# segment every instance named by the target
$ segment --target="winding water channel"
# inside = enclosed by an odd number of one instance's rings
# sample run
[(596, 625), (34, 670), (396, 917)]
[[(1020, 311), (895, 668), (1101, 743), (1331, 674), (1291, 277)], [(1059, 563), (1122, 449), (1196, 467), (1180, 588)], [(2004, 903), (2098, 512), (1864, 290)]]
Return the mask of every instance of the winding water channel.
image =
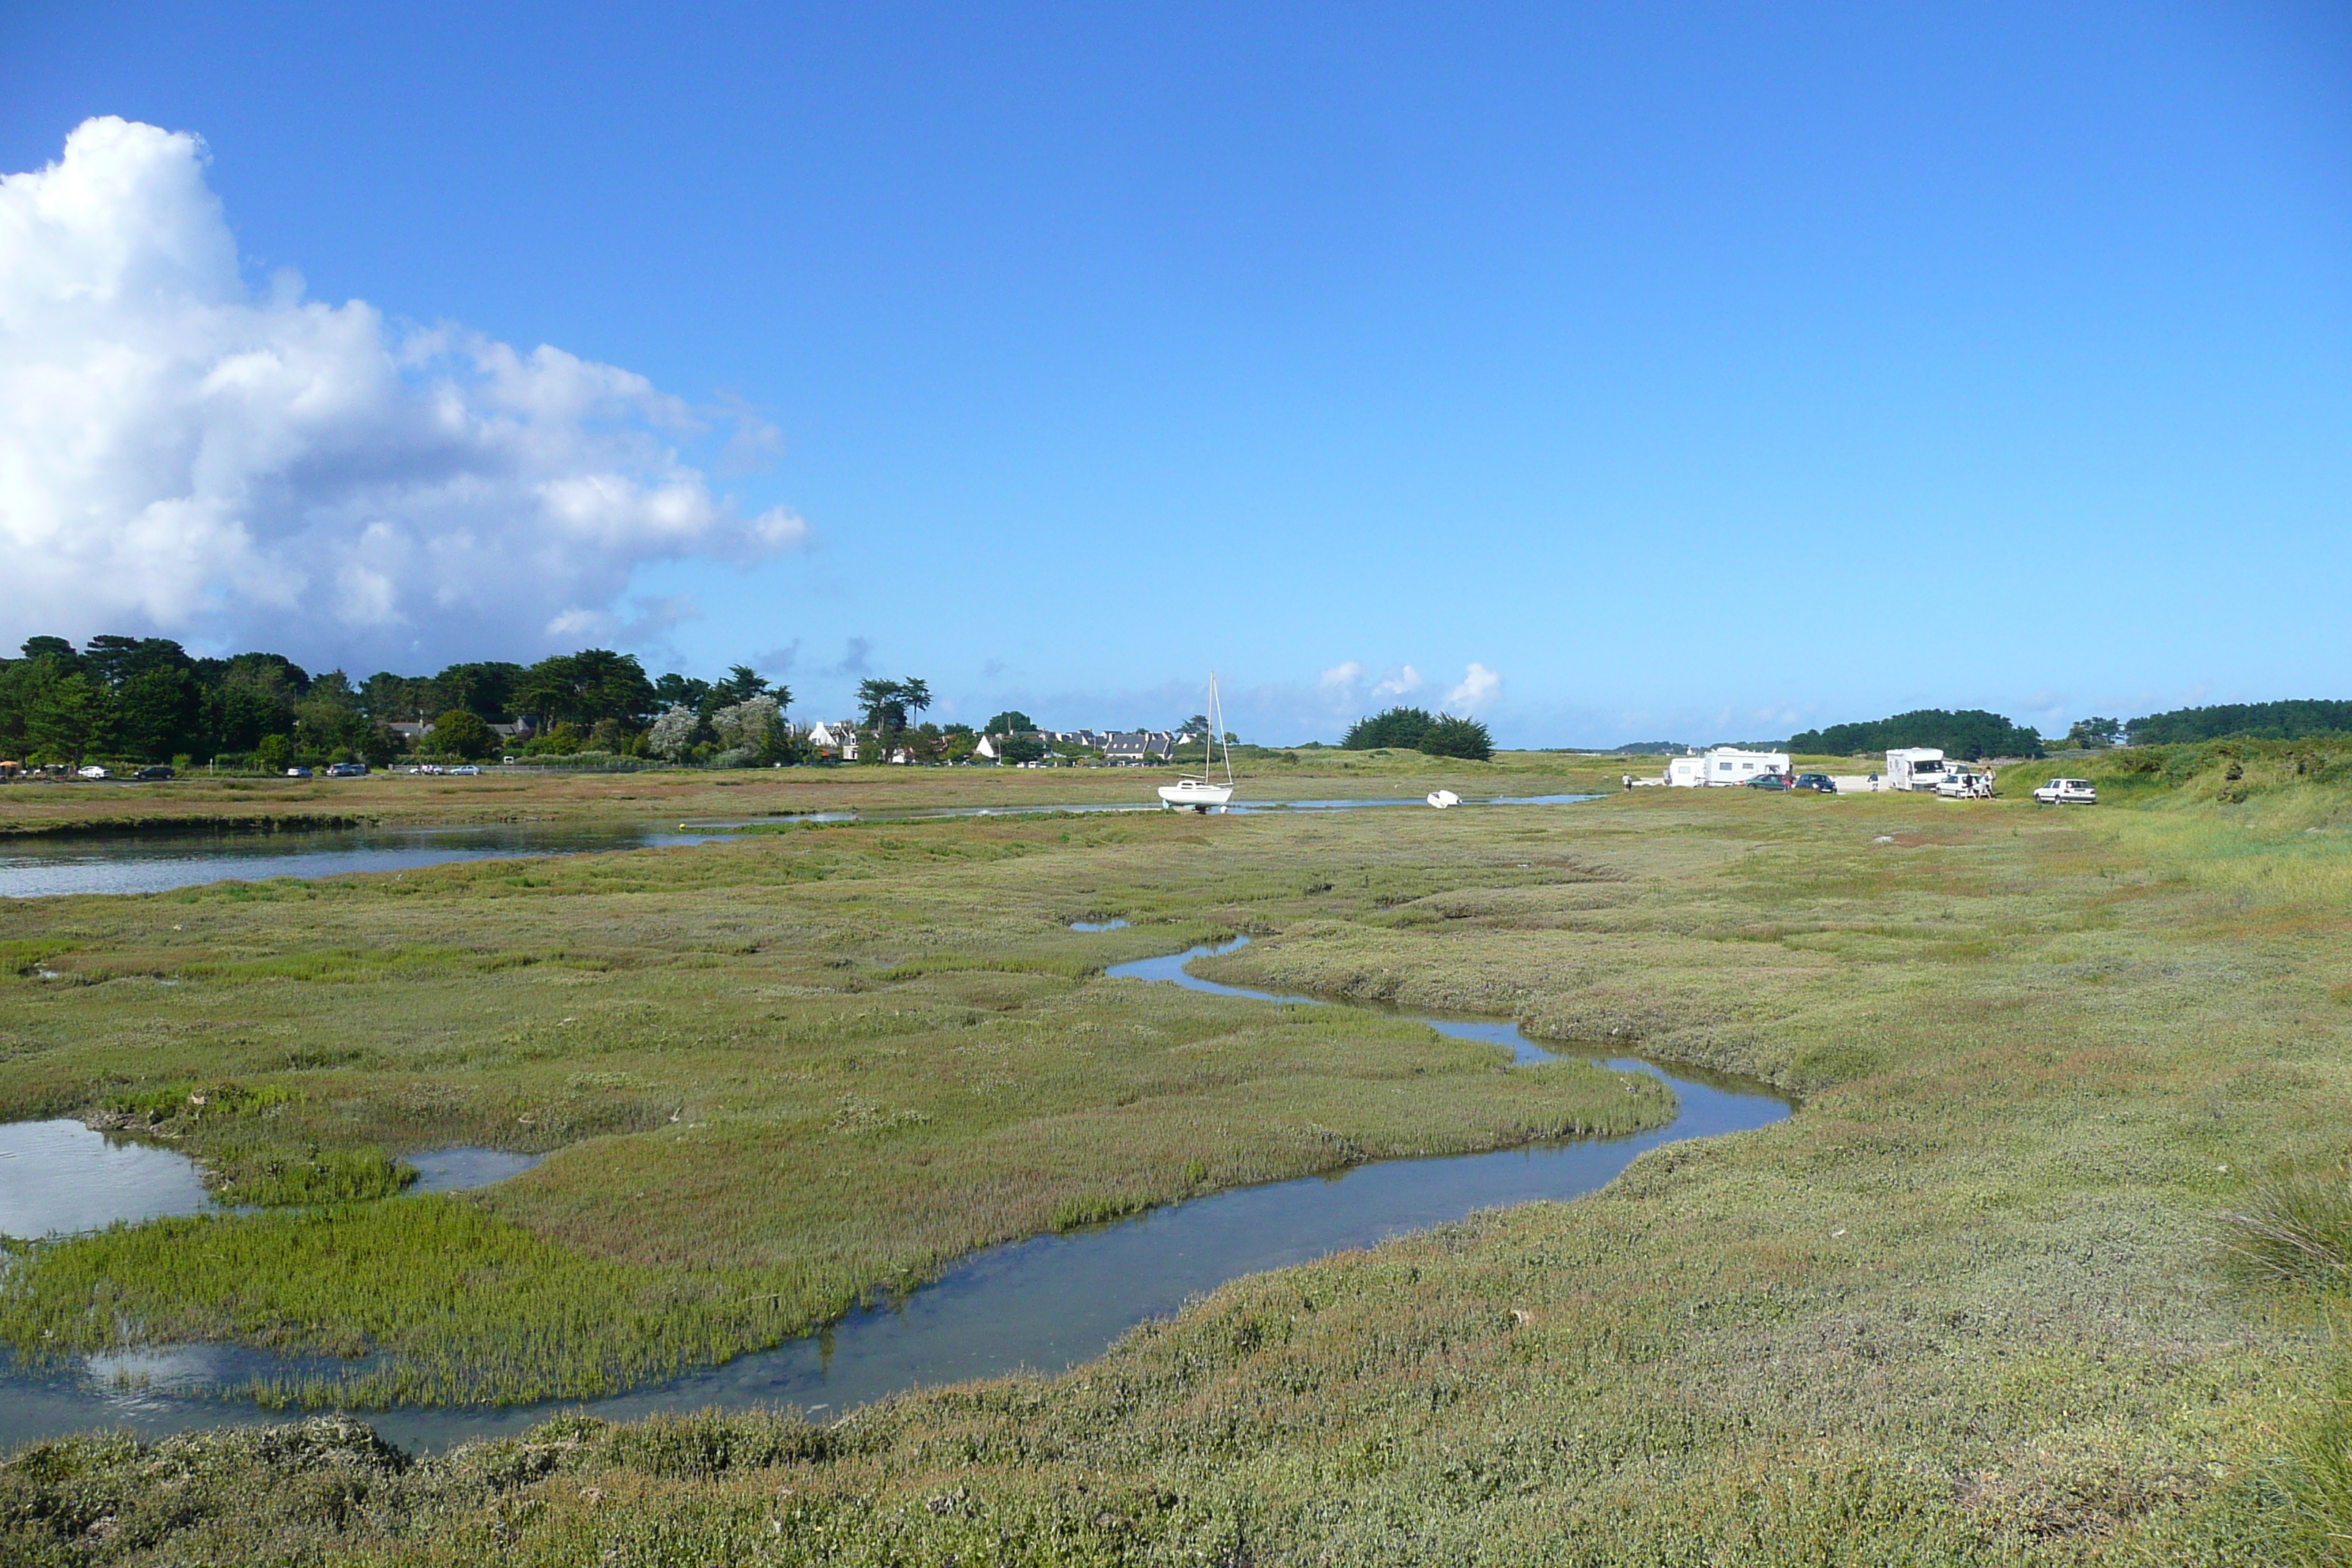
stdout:
[[(604, 1400), (493, 1408), (405, 1408), (362, 1413), (386, 1438), (418, 1452), (475, 1438), (517, 1433), (563, 1408), (624, 1420), (662, 1412), (796, 1405), (819, 1419), (909, 1388), (1034, 1369), (1051, 1373), (1097, 1357), (1127, 1331), (1242, 1274), (1290, 1265), (1461, 1218), (1478, 1208), (1585, 1194), (1610, 1181), (1640, 1153), (1667, 1142), (1759, 1128), (1787, 1117), (1792, 1107), (1766, 1085), (1613, 1058), (1606, 1065), (1664, 1079), (1679, 1095), (1680, 1114), (1667, 1128), (1631, 1137), (1537, 1144), (1481, 1154), (1379, 1162), (1325, 1175), (1228, 1191), (1086, 1230), (1041, 1237), (978, 1253), (897, 1302), (857, 1312), (820, 1332), (664, 1384)], [(31, 1440), (106, 1426), (152, 1435), (201, 1426), (290, 1418), (205, 1393), (286, 1365), (269, 1353), (232, 1345), (163, 1347), (51, 1370), (12, 1364), (0, 1377), (0, 1451)], [(1111, 966), (1107, 974), (1276, 1003), (1320, 1003), (1217, 984), (1190, 974), (1187, 964), (1234, 944)], [(1552, 1057), (1508, 1021), (1405, 1013), (1450, 1036), (1506, 1045), (1520, 1062)]]

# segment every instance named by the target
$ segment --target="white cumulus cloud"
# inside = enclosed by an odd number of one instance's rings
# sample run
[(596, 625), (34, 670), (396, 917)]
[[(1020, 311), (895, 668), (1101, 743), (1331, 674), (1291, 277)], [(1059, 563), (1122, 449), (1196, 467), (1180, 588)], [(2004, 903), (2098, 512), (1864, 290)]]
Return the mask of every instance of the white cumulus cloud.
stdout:
[[(362, 661), (530, 653), (632, 624), (614, 608), (639, 565), (693, 555), (745, 561), (801, 542), (806, 525), (785, 508), (746, 516), (677, 451), (703, 424), (692, 408), (632, 373), (542, 345), (527, 353), (458, 328), (395, 329), (369, 303), (309, 301), (290, 274), (263, 290), (247, 287), (197, 138), (109, 116), (76, 128), (57, 163), (0, 180), (0, 650), (32, 634), (152, 633)], [(772, 447), (773, 434), (738, 420), (738, 446)]]
[(1425, 684), (1424, 678), (1410, 663), (1392, 668), (1372, 689), (1375, 698), (1409, 695), (1421, 689)]
[(1474, 661), (1468, 665), (1464, 680), (1446, 694), (1444, 704), (1447, 710), (1471, 714), (1489, 703), (1500, 693), (1503, 679), (1499, 673)]

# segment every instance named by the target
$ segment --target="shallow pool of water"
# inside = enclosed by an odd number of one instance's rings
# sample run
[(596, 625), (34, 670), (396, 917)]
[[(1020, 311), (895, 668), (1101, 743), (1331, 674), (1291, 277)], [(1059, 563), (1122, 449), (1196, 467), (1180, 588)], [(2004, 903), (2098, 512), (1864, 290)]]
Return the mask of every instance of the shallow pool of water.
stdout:
[[(215, 1211), (193, 1159), (174, 1149), (112, 1139), (73, 1119), (0, 1123), (0, 1236), (28, 1238), (98, 1230), (110, 1225)], [(453, 1147), (403, 1156), (420, 1173), (410, 1193), (457, 1192), (489, 1185), (537, 1164), (544, 1156), (472, 1147)]]
[[(897, 1302), (854, 1314), (824, 1331), (662, 1384), (601, 1400), (492, 1409), (405, 1408), (363, 1414), (388, 1439), (421, 1452), (478, 1437), (518, 1432), (564, 1408), (625, 1420), (659, 1412), (795, 1405), (822, 1418), (906, 1389), (1030, 1369), (1052, 1373), (1097, 1357), (1127, 1331), (1240, 1275), (1305, 1261), (1507, 1204), (1572, 1198), (1603, 1185), (1641, 1152), (1671, 1142), (1762, 1127), (1790, 1115), (1790, 1105), (1763, 1085), (1612, 1058), (1605, 1065), (1664, 1078), (1679, 1095), (1679, 1116), (1667, 1128), (1629, 1138), (1538, 1144), (1480, 1154), (1374, 1163), (1331, 1173), (1213, 1194), (1106, 1226), (1003, 1246), (973, 1256)], [(164, 1347), (127, 1361), (0, 1373), (0, 1447), (64, 1432), (114, 1426), (151, 1433), (287, 1417), (201, 1393), (284, 1369), (266, 1352), (230, 1346)], [(1268, 1002), (1324, 1005), (1202, 980), (1183, 966), (1229, 945), (1114, 966), (1108, 973)], [(1551, 1058), (1509, 1021), (1409, 1014), (1448, 1034), (1507, 1045), (1521, 1062)]]
[(211, 1203), (193, 1161), (178, 1152), (151, 1145), (114, 1142), (74, 1119), (0, 1123), (0, 1235), (26, 1238), (97, 1229), (120, 1220), (136, 1221), (203, 1212)]
[(418, 1179), (408, 1191), (418, 1194), (465, 1191), (492, 1184), (536, 1166), (546, 1157), (542, 1154), (526, 1154), (479, 1147), (462, 1146), (404, 1155), (402, 1159), (418, 1171)]
[(470, 828), (375, 828), (248, 833), (37, 837), (0, 838), (0, 897), (29, 898), (82, 894), (150, 893), (215, 881), (320, 877), (415, 868), (457, 861), (612, 851), (709, 842), (732, 837), (723, 832), (629, 827), (591, 828), (502, 825)]

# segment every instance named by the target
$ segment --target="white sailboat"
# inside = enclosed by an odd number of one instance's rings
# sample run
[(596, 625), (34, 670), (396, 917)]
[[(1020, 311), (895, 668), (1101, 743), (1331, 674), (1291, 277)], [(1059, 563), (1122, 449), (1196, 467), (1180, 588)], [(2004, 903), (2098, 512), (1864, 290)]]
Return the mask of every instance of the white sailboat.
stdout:
[[(1187, 806), (1204, 814), (1213, 806), (1222, 807), (1229, 804), (1235, 794), (1228, 742), (1223, 742), (1223, 721), (1214, 673), (1211, 674), (1202, 776), (1181, 775), (1175, 784), (1159, 786), (1157, 793), (1166, 810)], [(1224, 743), (1224, 783), (1217, 784), (1212, 777), (1217, 746)]]

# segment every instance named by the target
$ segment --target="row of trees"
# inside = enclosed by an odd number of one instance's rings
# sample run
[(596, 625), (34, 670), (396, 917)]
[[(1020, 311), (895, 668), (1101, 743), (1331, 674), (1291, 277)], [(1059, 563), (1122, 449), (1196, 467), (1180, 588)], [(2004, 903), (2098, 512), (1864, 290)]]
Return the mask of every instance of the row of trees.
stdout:
[[(2352, 701), (2305, 700), (2186, 708), (2124, 721), (2111, 717), (2092, 717), (2073, 722), (2063, 742), (2071, 749), (2098, 749), (2125, 744), (2196, 743), (2229, 738), (2293, 740), (2352, 732)], [(2037, 731), (1985, 710), (1922, 710), (1871, 722), (1837, 725), (1792, 736), (1786, 744), (1790, 751), (1832, 754), (1852, 754), (1913, 746), (1930, 746), (1973, 760), (1997, 755), (2040, 757), (2045, 744)]]
[(0, 660), (0, 752), (19, 760), (71, 763), (95, 757), (148, 762), (256, 752), (275, 737), (281, 750), (357, 751), (373, 728), (348, 679), (337, 671), (315, 679), (281, 655), (256, 652), (223, 658), (196, 658), (168, 639), (102, 636), (79, 649), (61, 637), (28, 638), (19, 658)]
[(2228, 738), (2300, 740), (2315, 736), (2352, 733), (2352, 701), (2303, 700), (2251, 704), (2229, 704), (2183, 709), (2132, 720), (2124, 727), (2134, 744), (2189, 743)]
[[(457, 663), (431, 677), (380, 672), (356, 683), (341, 669), (313, 676), (281, 654), (253, 652), (223, 658), (198, 658), (170, 639), (100, 636), (77, 648), (62, 637), (30, 637), (16, 659), (0, 659), (0, 755), (33, 763), (248, 763), (273, 769), (295, 762), (365, 761), (381, 765), (405, 752), (472, 759), (504, 750), (543, 755), (593, 751), (677, 760), (790, 761), (785, 713), (792, 693), (740, 665), (716, 683), (669, 673), (651, 679), (634, 656), (591, 648), (524, 665), (502, 662)], [(509, 740), (491, 729), (529, 720), (529, 739)], [(394, 724), (428, 726), (414, 739), (392, 729)]]
[(1360, 718), (1342, 739), (1341, 747), (1348, 750), (1391, 749), (1416, 750), (1433, 755), (1486, 761), (1492, 756), (1493, 743), (1487, 727), (1472, 718), (1439, 713), (1433, 715), (1423, 709), (1400, 705), (1369, 717)]
[(1790, 738), (1785, 748), (1791, 752), (1836, 755), (1851, 755), (1915, 747), (1939, 748), (1950, 756), (1977, 760), (1990, 756), (2041, 757), (2044, 743), (2037, 731), (1987, 710), (1919, 710), (1873, 721), (1847, 723), (1801, 732)]

